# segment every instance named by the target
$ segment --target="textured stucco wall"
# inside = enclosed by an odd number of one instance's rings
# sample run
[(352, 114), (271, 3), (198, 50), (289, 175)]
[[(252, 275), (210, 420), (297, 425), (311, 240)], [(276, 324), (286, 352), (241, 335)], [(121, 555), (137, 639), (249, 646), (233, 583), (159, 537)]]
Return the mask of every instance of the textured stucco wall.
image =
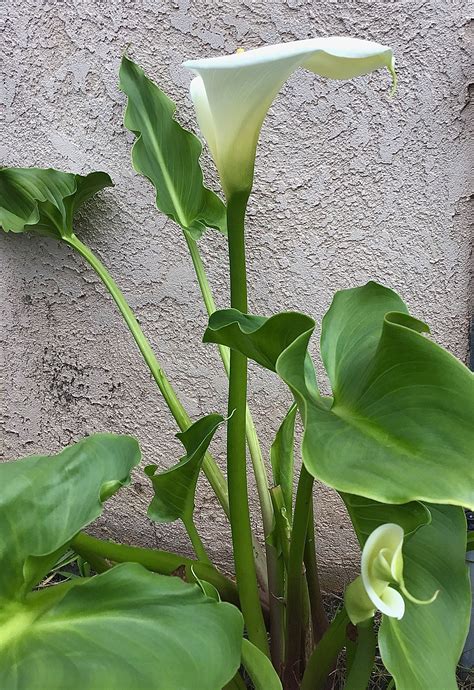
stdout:
[[(263, 128), (257, 163), (255, 193), (250, 204), (248, 234), (251, 310), (265, 315), (284, 309), (301, 309), (320, 320), (335, 290), (376, 279), (398, 290), (416, 315), (431, 323), (434, 338), (463, 360), (467, 358), (469, 294), (468, 122), (469, 40), (473, 33), (462, 0), (319, 0), (253, 1), (126, 0), (120, 1), (8, 0), (4, 9), (1, 161), (8, 165), (52, 166), (79, 172), (101, 169), (111, 173), (117, 188), (103, 192), (77, 222), (77, 233), (97, 251), (123, 289), (192, 417), (225, 407), (226, 382), (213, 347), (200, 343), (206, 320), (181, 232), (155, 210), (152, 186), (134, 174), (128, 161), (132, 138), (122, 127), (124, 97), (117, 89), (118, 64), (125, 45), (131, 43), (131, 55), (178, 102), (181, 121), (196, 126), (186, 89), (191, 76), (179, 66), (184, 59), (319, 35), (346, 34), (369, 38), (395, 47), (401, 84), (395, 101), (387, 98), (388, 76), (382, 73), (345, 83), (329, 83), (301, 71), (291, 78), (272, 108)], [(7, 458), (40, 451), (56, 451), (85, 434), (106, 429), (138, 436), (145, 460), (169, 467), (181, 452), (170, 417), (132, 341), (100, 283), (79, 257), (54, 241), (12, 236), (0, 238), (2, 267), (3, 453)], [(189, 551), (187, 539), (178, 526), (155, 529), (144, 515), (151, 494), (145, 477), (137, 471), (134, 484), (107, 504), (98, 532), (121, 539)], [(319, 546), (326, 587), (336, 587), (354, 569), (352, 534), (336, 496), (318, 488)], [(289, 400), (288, 392), (268, 373), (251, 366), (250, 399), (266, 452)], [(204, 479), (197, 500), (198, 526), (218, 563), (231, 567), (227, 526)], [(202, 246), (219, 305), (227, 304), (224, 240), (210, 233)], [(213, 448), (223, 462), (223, 432)], [(207, 158), (208, 180), (216, 181)]]

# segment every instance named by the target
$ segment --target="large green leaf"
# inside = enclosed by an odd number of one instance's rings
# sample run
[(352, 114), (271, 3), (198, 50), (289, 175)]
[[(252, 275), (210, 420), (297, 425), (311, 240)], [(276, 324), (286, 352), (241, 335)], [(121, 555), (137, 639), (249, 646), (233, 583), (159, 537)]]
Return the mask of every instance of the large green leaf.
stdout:
[(200, 141), (190, 132), (179, 125), (174, 118), (176, 106), (144, 73), (139, 66), (124, 56), (120, 67), (120, 88), (128, 97), (124, 121), (125, 126), (134, 133), (137, 138), (132, 150), (132, 163), (137, 172), (147, 177), (156, 189), (156, 204), (159, 209), (198, 239), (206, 227), (213, 227), (225, 232), (226, 224), (225, 206), (216, 194), (204, 186), (202, 172), (199, 161), (202, 149)]
[(0, 225), (6, 232), (10, 231), (18, 233), (26, 231), (62, 239), (70, 237), (73, 232), (72, 223), (74, 213), (80, 205), (103, 188), (113, 186), (110, 176), (103, 172), (94, 172), (84, 176), (52, 169), (28, 168), (1, 168), (0, 173)]
[(140, 451), (137, 441), (133, 437), (108, 434), (95, 434), (64, 450), (56, 456), (32, 456), (0, 465), (0, 598), (17, 598), (23, 595), (42, 578), (55, 561), (57, 551), (71, 540), (75, 534), (99, 516), (102, 510), (102, 501), (123, 485), (128, 483), (131, 470), (140, 462)]
[(181, 518), (185, 523), (192, 518), (194, 510), (194, 495), (199, 474), (205, 454), (216, 430), (223, 421), (223, 417), (217, 414), (210, 414), (194, 423), (186, 431), (176, 434), (186, 448), (186, 455), (181, 458), (179, 463), (167, 470), (155, 475), (157, 465), (148, 465), (145, 470), (152, 482), (155, 495), (148, 509), (148, 516), (157, 523), (170, 522)]
[(30, 595), (26, 602), (3, 606), (0, 613), (0, 687), (9, 690), (61, 690), (68, 687), (89, 690), (220, 690), (233, 676), (239, 668), (243, 627), (242, 617), (238, 609), (228, 603), (219, 603), (203, 595), (198, 586), (186, 584), (179, 579), (152, 574), (137, 564), (123, 564), (89, 580), (80, 580), (65, 586), (61, 585)]
[(291, 389), (299, 407), (305, 429), (302, 446), (303, 462), (312, 475), (340, 491), (365, 496), (377, 501), (396, 504), (419, 500), (427, 502), (474, 506), (474, 376), (462, 363), (420, 333), (428, 328), (402, 311), (407, 309), (392, 291), (373, 282), (362, 287), (338, 293), (323, 323), (322, 352), (334, 390), (334, 402), (329, 409), (318, 392), (314, 366), (306, 350), (315, 324), (311, 318), (295, 313), (283, 313), (267, 319), (242, 314), (235, 310), (223, 310), (212, 315), (204, 339), (237, 349), (269, 369), (276, 371)]
[(35, 456), (0, 465), (0, 654), (0, 687), (10, 690), (61, 690), (69, 685), (87, 690), (146, 688), (150, 690), (168, 690), (172, 688), (218, 690), (233, 677), (239, 665), (243, 625), (241, 613), (232, 605), (216, 602), (204, 595), (199, 587), (183, 583), (180, 579), (155, 575), (136, 564), (123, 564), (91, 579), (78, 578), (66, 583), (28, 593), (80, 529), (100, 514), (103, 500), (128, 481), (131, 469), (140, 462), (138, 443), (132, 437), (96, 434), (65, 450), (57, 456)]
[(403, 548), (405, 585), (414, 596), (424, 600), (431, 597), (435, 591), (440, 590), (436, 600), (429, 605), (419, 606), (407, 600), (405, 614), (401, 620), (384, 617), (379, 633), (379, 645), (384, 664), (395, 680), (397, 690), (456, 690), (457, 686), (455, 675), (456, 668), (468, 629), (470, 612), (470, 587), (465, 560), (466, 523), (462, 509), (457, 507), (428, 505), (432, 516), (431, 524), (420, 528), (406, 543)]

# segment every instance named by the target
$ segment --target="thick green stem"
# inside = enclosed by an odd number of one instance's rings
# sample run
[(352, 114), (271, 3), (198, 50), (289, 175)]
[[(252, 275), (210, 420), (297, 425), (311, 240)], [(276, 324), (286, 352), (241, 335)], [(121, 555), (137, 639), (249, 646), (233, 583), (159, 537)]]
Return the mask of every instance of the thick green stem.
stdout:
[(373, 625), (373, 620), (371, 619), (357, 626), (357, 638), (352, 663), (347, 678), (345, 686), (345, 690), (367, 690), (375, 659), (376, 645), (376, 637)]
[[(252, 461), (261, 507), (265, 536), (271, 533), (273, 521), (273, 511), (268, 486), (268, 478), (266, 473), (264, 461), (258, 437), (251, 413), (247, 405), (246, 424), (246, 432), (247, 442)], [(189, 234), (184, 232), (206, 309), (209, 316), (216, 311), (216, 307), (197, 243)], [(230, 353), (227, 347), (220, 345), (218, 347), (223, 364), (227, 374), (229, 376), (230, 362)]]
[(224, 600), (239, 605), (239, 598), (235, 584), (219, 572), (211, 565), (190, 559), (177, 554), (156, 549), (151, 549), (126, 545), (102, 540), (81, 532), (72, 540), (71, 548), (81, 555), (92, 554), (116, 563), (129, 562), (139, 563), (149, 570), (166, 575), (171, 575), (184, 569), (191, 568), (199, 578), (208, 581), (217, 589)]
[[(185, 430), (191, 425), (191, 421), (159, 363), (134, 314), (117, 285), (103, 264), (83, 242), (73, 235), (65, 241), (84, 258), (97, 274), (113, 298), (137, 344), (140, 351), (173, 416), (181, 430)], [(203, 469), (218, 499), (227, 515), (229, 514), (228, 501), (225, 478), (210, 454), (206, 453), (203, 463)]]
[(212, 565), (211, 561), (206, 551), (203, 543), (197, 530), (194, 522), (192, 518), (183, 520), (186, 530), (192, 544), (195, 554), (199, 561)]
[[(268, 485), (268, 479), (258, 437), (251, 413), (247, 404), (246, 411), (246, 431), (247, 443), (252, 461), (260, 503), (265, 537), (269, 535), (272, 529), (273, 521), (273, 514)], [(209, 316), (216, 311), (216, 305), (199, 250), (197, 242), (185, 231), (184, 233), (206, 310)], [(266, 547), (266, 563), (260, 547), (254, 538), (254, 549), (256, 553), (256, 563), (258, 579), (263, 588), (268, 592), (268, 581), (274, 581), (275, 563), (275, 556), (271, 551), (271, 547)], [(217, 345), (227, 376), (229, 376), (230, 364), (230, 352), (228, 348), (222, 345)], [(263, 569), (268, 569), (268, 577), (264, 574)]]
[(308, 661), (301, 685), (301, 690), (324, 690), (327, 678), (333, 667), (338, 655), (344, 646), (346, 637), (346, 629), (350, 621), (344, 608), (337, 613), (337, 614), (313, 652)]
[[(252, 538), (248, 500), (246, 457), (246, 405), (247, 383), (247, 358), (239, 352), (232, 350), (230, 356), (228, 412), (230, 416), (227, 428), (227, 470), (230, 516), (236, 576), (242, 611), (248, 632), (249, 640), (263, 652), (269, 656), (268, 640), (259, 598), (255, 565), (253, 555)], [(244, 220), (248, 194), (236, 194), (228, 200), (227, 216), (230, 274), (231, 307), (247, 313), (247, 299)]]
[(301, 636), (303, 617), (303, 561), (308, 522), (312, 500), (313, 477), (309, 474), (303, 465), (300, 473), (294, 511), (288, 568), (287, 587), (287, 610), (286, 639), (285, 643), (286, 653), (284, 676), (286, 690), (291, 690), (299, 688), (303, 651), (301, 647)]
[(304, 562), (310, 602), (313, 637), (314, 643), (318, 643), (328, 626), (328, 620), (324, 610), (319, 578), (316, 552), (314, 520), (314, 512), (312, 503), (311, 502), (308, 525), (304, 553)]

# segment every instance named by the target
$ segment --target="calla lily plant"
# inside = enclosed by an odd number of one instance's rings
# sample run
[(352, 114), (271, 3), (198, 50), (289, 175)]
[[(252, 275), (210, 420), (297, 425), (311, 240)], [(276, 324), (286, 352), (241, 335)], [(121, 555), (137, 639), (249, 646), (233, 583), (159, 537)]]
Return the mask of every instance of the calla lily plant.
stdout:
[[(132, 470), (139, 472), (140, 451), (136, 439), (107, 433), (90, 436), (53, 457), (33, 456), (0, 465), (0, 688), (7, 690), (63, 690), (64, 680), (85, 690), (145, 688), (149, 690), (244, 690), (249, 677), (255, 690), (323, 690), (342, 649), (347, 649), (346, 689), (361, 690), (369, 685), (376, 650), (375, 612), (383, 616), (377, 632), (380, 655), (396, 690), (456, 690), (455, 669), (468, 628), (469, 588), (465, 565), (466, 525), (462, 506), (474, 507), (474, 378), (465, 365), (428, 338), (429, 326), (412, 316), (402, 298), (389, 288), (374, 282), (337, 292), (321, 324), (320, 354), (332, 389), (330, 397), (321, 393), (309, 345), (316, 323), (309, 315), (288, 311), (268, 317), (248, 313), (244, 215), (252, 188), (259, 132), (271, 104), (290, 75), (300, 67), (328, 79), (345, 80), (385, 68), (396, 82), (392, 49), (358, 38), (324, 37), (255, 48), (230, 55), (196, 58), (183, 64), (195, 74), (190, 88), (199, 127), (215, 162), (226, 201), (204, 184), (200, 163), (201, 141), (174, 119), (175, 105), (129, 56), (122, 57), (119, 86), (127, 98), (124, 126), (134, 134), (132, 166), (153, 185), (157, 208), (181, 227), (209, 318), (202, 326), (203, 341), (217, 345), (229, 381), (228, 408), (192, 421), (120, 289), (100, 259), (76, 234), (75, 213), (81, 205), (83, 218), (94, 209), (83, 202), (114, 183), (106, 173), (77, 174), (44, 168), (0, 168), (0, 225), (6, 233), (41, 235), (72, 248), (95, 272), (114, 301), (176, 423), (185, 454), (169, 468), (158, 452), (144, 470), (151, 498), (147, 517), (158, 524), (180, 521), (189, 536), (190, 555), (102, 540), (83, 532), (101, 513), (104, 501), (130, 481)], [(323, 604), (313, 503), (315, 479), (336, 490), (343, 502), (361, 548), (361, 574), (346, 588), (344, 604), (332, 619)], [(247, 400), (247, 359), (279, 376), (294, 400), (280, 424), (266, 460)], [(215, 565), (212, 538), (194, 523), (200, 472), (204, 472), (230, 525), (235, 570), (230, 578)], [(229, 308), (217, 310), (200, 251), (208, 227), (227, 237), (230, 292)], [(247, 450), (251, 459), (261, 512), (263, 539), (256, 537), (249, 514)], [(63, 573), (63, 564), (76, 558), (82, 576), (37, 589), (48, 573)], [(226, 472), (222, 471), (211, 453), (215, 437), (227, 428)], [(295, 428), (298, 418), (303, 431), (297, 457)]]

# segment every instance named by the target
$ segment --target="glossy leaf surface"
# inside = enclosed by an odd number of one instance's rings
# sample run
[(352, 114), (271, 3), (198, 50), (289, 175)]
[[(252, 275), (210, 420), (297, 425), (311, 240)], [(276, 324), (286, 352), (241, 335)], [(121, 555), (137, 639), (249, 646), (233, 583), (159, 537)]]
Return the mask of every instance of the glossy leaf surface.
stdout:
[(136, 564), (123, 564), (91, 579), (53, 587), (30, 595), (27, 601), (3, 606), (0, 615), (0, 687), (11, 690), (64, 690), (65, 686), (89, 690), (145, 688), (149, 690), (168, 690), (172, 688), (218, 690), (232, 678), (239, 666), (243, 626), (242, 617), (238, 609), (229, 604), (216, 602), (203, 594), (197, 585), (184, 584), (180, 579), (153, 574)]
[(212, 414), (200, 419), (185, 431), (177, 434), (186, 449), (186, 455), (181, 458), (179, 462), (168, 470), (155, 474), (157, 467), (153, 465), (148, 466), (145, 471), (151, 479), (155, 494), (149, 507), (148, 514), (151, 519), (158, 523), (169, 522), (179, 519), (186, 521), (192, 519), (194, 508), (194, 495), (199, 474), (205, 454), (216, 430), (223, 421), (223, 416)]
[(67, 448), (55, 456), (32, 456), (11, 462), (0, 464), (0, 565), (0, 597), (13, 598), (23, 595), (43, 577), (54, 563), (57, 550), (64, 546), (82, 529), (98, 517), (102, 510), (102, 501), (128, 482), (131, 470), (140, 462), (140, 451), (137, 441), (133, 437), (108, 434), (95, 434)]
[(312, 475), (340, 491), (360, 495), (385, 503), (405, 503), (415, 500), (473, 506), (474, 502), (474, 377), (464, 365), (423, 335), (428, 327), (407, 314), (405, 305), (394, 292), (374, 283), (338, 293), (323, 322), (322, 353), (334, 390), (334, 400), (330, 410), (319, 394), (314, 367), (307, 350), (315, 323), (310, 318), (298, 313), (282, 313), (267, 319), (229, 310), (217, 312), (211, 316), (204, 339), (239, 350), (255, 361), (278, 373), (291, 389), (299, 407), (305, 429), (302, 446), (303, 462)]
[(384, 617), (379, 633), (379, 644), (383, 661), (388, 670), (394, 678), (397, 690), (457, 690), (455, 672), (468, 629), (470, 609), (470, 586), (465, 563), (465, 518), (461, 507), (429, 505), (432, 518), (431, 524), (421, 528), (409, 538), (403, 548), (405, 585), (419, 599), (426, 599), (439, 589), (437, 599), (429, 605), (420, 606), (406, 600), (405, 614), (401, 620)]
[(216, 194), (204, 186), (202, 172), (199, 161), (202, 149), (199, 139), (179, 124), (174, 118), (176, 106), (144, 73), (139, 66), (124, 55), (120, 70), (120, 88), (127, 96), (127, 106), (124, 119), (125, 126), (135, 134), (136, 140), (132, 150), (132, 162), (136, 171), (149, 179), (156, 189), (156, 206), (184, 229), (189, 231), (194, 239), (198, 239), (207, 226), (225, 231), (225, 206)]
[(29, 168), (1, 168), (0, 173), (0, 226), (7, 232), (30, 232), (62, 239), (72, 236), (73, 230), (73, 217), (75, 212), (84, 202), (103, 188), (113, 186), (110, 176), (103, 172), (93, 172), (85, 176), (51, 169)]

